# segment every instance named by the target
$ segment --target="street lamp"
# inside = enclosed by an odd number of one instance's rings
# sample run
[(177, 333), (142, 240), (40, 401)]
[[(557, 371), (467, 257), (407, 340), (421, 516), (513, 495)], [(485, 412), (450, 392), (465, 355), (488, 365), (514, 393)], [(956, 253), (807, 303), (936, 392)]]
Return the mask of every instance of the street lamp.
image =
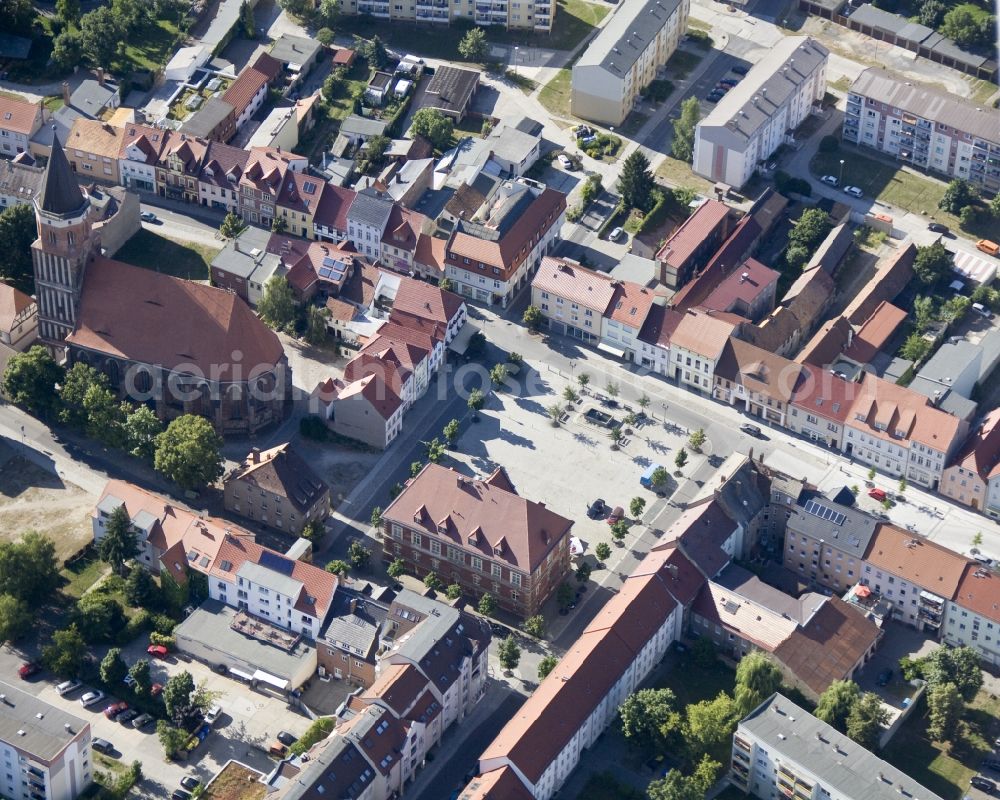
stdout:
[(843, 170), (845, 162), (845, 160), (844, 159), (840, 159), (839, 164), (840, 162), (840, 168), (839, 183), (843, 184)]
[(518, 64), (519, 50), (519, 46), (515, 45), (514, 48), (514, 68), (515, 76), (519, 75), (518, 74)]

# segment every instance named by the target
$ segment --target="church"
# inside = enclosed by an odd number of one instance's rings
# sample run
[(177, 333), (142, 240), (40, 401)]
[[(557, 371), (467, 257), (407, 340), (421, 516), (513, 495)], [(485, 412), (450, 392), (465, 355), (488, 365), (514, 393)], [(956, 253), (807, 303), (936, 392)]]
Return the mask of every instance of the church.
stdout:
[(41, 189), (34, 199), (38, 236), (32, 247), (40, 341), (68, 366), (81, 361), (104, 373), (121, 398), (148, 405), (165, 422), (186, 413), (207, 417), (221, 435), (252, 434), (283, 419), (291, 409), (292, 376), (281, 342), (238, 296), (228, 291), (140, 268), (104, 257), (94, 221), (96, 214), (88, 194), (80, 188), (59, 141), (55, 138)]

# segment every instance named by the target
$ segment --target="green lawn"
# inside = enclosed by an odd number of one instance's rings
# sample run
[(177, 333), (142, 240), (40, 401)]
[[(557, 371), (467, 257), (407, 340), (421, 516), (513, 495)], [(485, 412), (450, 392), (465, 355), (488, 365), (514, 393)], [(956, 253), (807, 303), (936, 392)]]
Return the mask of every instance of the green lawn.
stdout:
[(150, 231), (142, 229), (129, 240), (116, 255), (117, 259), (136, 266), (191, 280), (208, 280), (210, 262), (221, 249), (188, 242), (180, 242)]
[(562, 68), (542, 89), (538, 97), (540, 103), (555, 116), (567, 117), (571, 116), (570, 107), (571, 81), (571, 68)]
[(179, 31), (175, 21), (159, 19), (149, 25), (138, 35), (130, 37), (122, 63), (116, 65), (117, 71), (124, 73), (137, 70), (155, 71), (167, 61), (175, 48), (178, 39)]
[(78, 599), (111, 568), (99, 559), (92, 549), (87, 554), (66, 567), (61, 573), (67, 582), (62, 586), (62, 593), (74, 599)]
[(671, 78), (682, 80), (699, 64), (704, 56), (685, 50), (677, 49), (666, 64), (666, 69)]
[(667, 156), (656, 169), (655, 176), (665, 181), (672, 186), (678, 186), (689, 187), (706, 196), (712, 196), (714, 189), (713, 183), (693, 173), (690, 164)]
[[(975, 103), (980, 104), (985, 104), (992, 97), (997, 94), (998, 90), (996, 83), (986, 80), (981, 80), (967, 77), (972, 89), (970, 100)], [(996, 107), (998, 101), (994, 101), (992, 106)]]
[(603, 3), (592, 3), (585, 0), (559, 0), (557, 12), (552, 33), (548, 36), (542, 35), (534, 38), (533, 45), (562, 50), (572, 50), (610, 13), (610, 6)]

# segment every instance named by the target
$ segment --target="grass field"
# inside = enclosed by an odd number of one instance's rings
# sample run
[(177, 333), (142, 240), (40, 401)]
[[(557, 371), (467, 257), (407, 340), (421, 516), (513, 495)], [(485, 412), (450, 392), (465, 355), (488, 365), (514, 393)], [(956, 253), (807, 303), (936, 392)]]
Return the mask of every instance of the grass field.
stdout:
[(678, 49), (666, 63), (666, 70), (671, 78), (682, 80), (699, 64), (703, 57), (699, 54), (684, 50)]
[(117, 66), (124, 72), (135, 70), (146, 70), (155, 71), (167, 61), (177, 42), (179, 31), (175, 22), (170, 20), (159, 19), (148, 25), (137, 35), (130, 37), (126, 47), (123, 62)]
[(689, 187), (706, 196), (711, 196), (715, 184), (693, 173), (690, 164), (667, 156), (655, 171), (655, 176), (673, 186)]
[(116, 254), (117, 259), (133, 265), (189, 280), (208, 280), (210, 262), (221, 249), (188, 242), (180, 242), (142, 228)]
[(544, 86), (539, 94), (538, 98), (542, 105), (555, 116), (570, 117), (571, 69), (563, 68)]
[(79, 599), (92, 586), (110, 570), (109, 566), (98, 558), (91, 547), (85, 555), (69, 564), (64, 569), (62, 573), (67, 582), (63, 585), (62, 590), (64, 594), (75, 599)]

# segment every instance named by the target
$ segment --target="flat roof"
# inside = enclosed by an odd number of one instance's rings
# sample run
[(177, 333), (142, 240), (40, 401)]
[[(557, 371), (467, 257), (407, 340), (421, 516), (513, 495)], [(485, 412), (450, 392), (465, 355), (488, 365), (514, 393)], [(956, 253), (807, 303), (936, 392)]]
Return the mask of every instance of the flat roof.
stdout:
[(0, 681), (0, 694), (5, 695), (0, 712), (0, 740), (29, 753), (41, 760), (51, 761), (90, 724), (86, 721), (49, 704), (11, 684)]
[(217, 97), (210, 97), (199, 110), (189, 117), (181, 126), (181, 132), (200, 138), (210, 138), (217, 128), (235, 109), (231, 104)]

